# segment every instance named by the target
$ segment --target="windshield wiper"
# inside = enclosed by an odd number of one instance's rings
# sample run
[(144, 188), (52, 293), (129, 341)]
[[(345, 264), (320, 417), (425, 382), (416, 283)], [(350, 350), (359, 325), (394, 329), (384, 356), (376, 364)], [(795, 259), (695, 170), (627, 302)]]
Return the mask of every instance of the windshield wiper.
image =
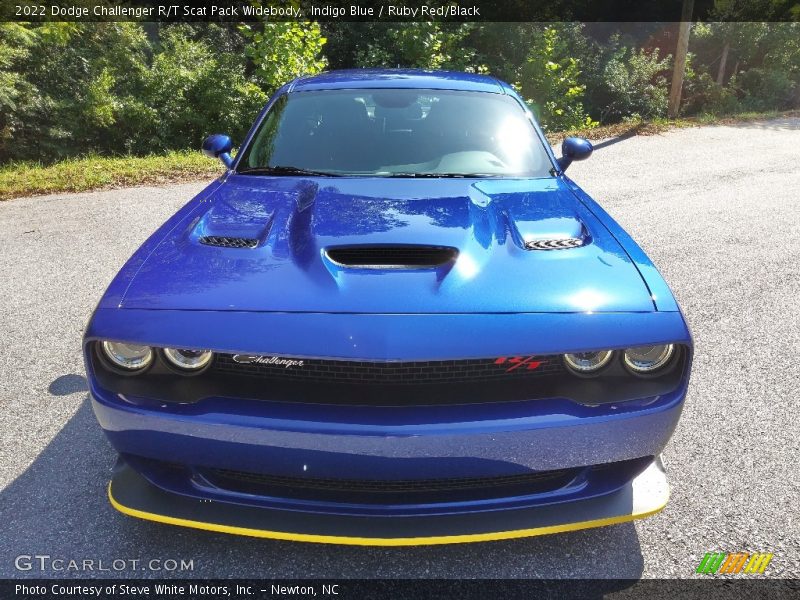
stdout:
[(257, 175), (304, 175), (313, 176), (337, 177), (342, 176), (336, 173), (306, 169), (292, 166), (277, 165), (279, 166), (253, 167), (239, 170), (238, 174)]
[(479, 178), (498, 177), (498, 174), (476, 173), (446, 173), (426, 172), (422, 173), (412, 172), (402, 172), (398, 173), (391, 173), (385, 177), (410, 178)]

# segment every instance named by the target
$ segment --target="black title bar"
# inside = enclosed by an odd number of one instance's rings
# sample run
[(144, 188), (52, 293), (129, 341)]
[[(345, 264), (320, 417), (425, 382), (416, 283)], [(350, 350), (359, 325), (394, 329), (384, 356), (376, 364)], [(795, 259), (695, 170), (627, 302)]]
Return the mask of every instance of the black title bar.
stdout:
[(758, 598), (763, 599), (798, 597), (800, 582), (796, 579), (767, 579), (742, 577), (738, 579), (706, 577), (701, 579), (661, 580), (654, 579), (640, 580), (597, 579), (591, 580), (444, 580), (440, 579), (358, 580), (349, 579), (267, 580), (197, 580), (177, 579), (154, 580), (108, 579), (40, 579), (0, 580), (0, 597), (4, 600), (83, 600), (88, 598), (142, 600), (185, 600), (189, 599), (270, 600), (285, 598), (328, 600), (394, 599), (435, 600), (457, 599), (462, 600), (533, 600), (601, 598), (607, 595), (617, 598), (674, 599)]
[[(319, 21), (390, 22), (413, 21), (462, 22), (468, 21), (535, 22), (573, 21), (592, 22), (673, 22), (681, 20), (683, 0), (479, 0), (438, 1), (402, 0), (394, 3), (371, 0), (354, 1), (278, 0), (50, 0), (46, 1), (4, 0), (0, 4), (0, 21), (62, 21), (85, 22), (119, 21), (198, 22), (240, 22), (265, 20), (278, 21)], [(719, 4), (712, 0), (693, 0), (692, 21), (800, 21), (800, 0), (736, 0)]]

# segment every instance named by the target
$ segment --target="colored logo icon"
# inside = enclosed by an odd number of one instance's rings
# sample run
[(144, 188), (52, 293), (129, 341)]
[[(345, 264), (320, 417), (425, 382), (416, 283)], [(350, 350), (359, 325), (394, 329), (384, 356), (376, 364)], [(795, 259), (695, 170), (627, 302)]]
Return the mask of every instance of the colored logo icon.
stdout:
[(705, 555), (696, 569), (696, 573), (715, 574), (758, 574), (763, 573), (773, 557), (773, 553), (754, 553), (740, 552), (736, 553), (710, 552)]

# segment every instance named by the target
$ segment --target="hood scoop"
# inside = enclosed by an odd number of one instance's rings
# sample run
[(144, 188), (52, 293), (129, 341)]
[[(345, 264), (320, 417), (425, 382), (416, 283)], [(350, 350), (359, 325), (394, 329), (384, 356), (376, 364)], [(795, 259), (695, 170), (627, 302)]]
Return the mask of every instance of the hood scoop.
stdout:
[(427, 269), (439, 267), (453, 263), (458, 255), (458, 250), (452, 247), (419, 245), (372, 245), (368, 246), (346, 246), (330, 247), (326, 249), (325, 254), (330, 261), (338, 266), (346, 268), (369, 269)]
[(576, 216), (567, 216), (544, 218), (529, 218), (534, 215), (510, 215), (512, 234), (519, 245), (529, 251), (543, 251), (564, 250), (577, 248), (591, 243), (591, 238), (583, 222)]
[(253, 190), (249, 189), (238, 192), (237, 198), (225, 198), (209, 204), (204, 212), (189, 225), (188, 240), (199, 245), (231, 249), (254, 249), (265, 244), (274, 221), (275, 215), (274, 207), (265, 204)]
[(258, 244), (259, 240), (255, 238), (234, 237), (216, 236), (204, 236), (199, 238), (200, 244), (211, 246), (228, 248), (247, 249), (255, 248)]

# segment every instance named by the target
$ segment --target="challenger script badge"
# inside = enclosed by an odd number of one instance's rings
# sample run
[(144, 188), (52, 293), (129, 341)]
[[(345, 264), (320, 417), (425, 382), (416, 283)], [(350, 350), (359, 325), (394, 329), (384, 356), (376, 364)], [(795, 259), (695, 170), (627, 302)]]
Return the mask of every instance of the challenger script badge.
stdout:
[(258, 364), (284, 366), (284, 368), (301, 367), (304, 365), (304, 361), (279, 357), (277, 356), (265, 356), (241, 354), (237, 354), (232, 357), (233, 361), (242, 364)]

